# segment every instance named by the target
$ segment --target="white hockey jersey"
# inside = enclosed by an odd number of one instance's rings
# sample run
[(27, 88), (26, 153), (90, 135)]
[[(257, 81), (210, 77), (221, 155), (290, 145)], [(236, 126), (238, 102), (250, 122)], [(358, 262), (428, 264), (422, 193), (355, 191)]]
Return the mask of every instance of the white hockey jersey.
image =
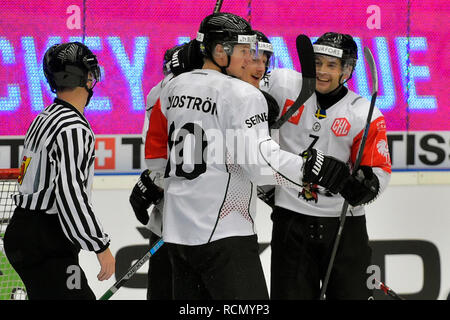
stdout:
[[(149, 124), (152, 111), (155, 106), (156, 106), (163, 88), (173, 77), (173, 74), (170, 73), (162, 80), (155, 86), (151, 89), (147, 96), (146, 103), (146, 110), (144, 123), (143, 130), (143, 136), (145, 155), (145, 160), (147, 168), (148, 168), (147, 158), (150, 146), (151, 146), (151, 136), (149, 130)], [(151, 206), (151, 211), (149, 216), (149, 220), (146, 227), (158, 236), (162, 236), (162, 222), (163, 200), (157, 205)], [(155, 184), (162, 188), (164, 187), (163, 180), (163, 176), (157, 172), (153, 173), (151, 173), (151, 178), (153, 178)], [(161, 165), (165, 165), (167, 159), (161, 159)]]
[[(202, 69), (182, 74), (171, 80), (163, 89), (160, 100), (152, 110), (147, 138), (149, 142), (149, 148), (146, 153), (147, 162), (151, 170), (165, 171), (164, 189), (165, 193), (163, 221), (163, 237), (166, 242), (189, 245), (199, 245), (227, 237), (252, 235), (256, 233), (254, 222), (256, 206), (256, 184), (278, 184), (301, 190), (301, 169), (303, 162), (301, 157), (281, 150), (278, 144), (272, 140), (268, 132), (266, 100), (259, 90), (249, 84), (216, 71)], [(167, 158), (167, 166), (162, 166), (160, 159)]]
[[(336, 104), (326, 109), (326, 112), (318, 112), (316, 95), (314, 93), (305, 103), (277, 132), (271, 132), (279, 135), (279, 143), (282, 149), (298, 154), (312, 146), (328, 155), (349, 163), (351, 167), (355, 162), (365, 127), (370, 104), (368, 100), (349, 90), (347, 94)], [(340, 216), (344, 200), (339, 194), (333, 194), (320, 186), (304, 189), (300, 192), (277, 185), (275, 193), (275, 205), (307, 215), (327, 217), (335, 217)], [(386, 135), (386, 126), (382, 113), (375, 107), (361, 163), (360, 165), (372, 167), (380, 182), (379, 195), (386, 187), (390, 179), (391, 164)], [(274, 69), (266, 80), (261, 82), (261, 89), (266, 91), (274, 97), (280, 106), (280, 117), (293, 104), (300, 91), (302, 83), (302, 77), (300, 73), (289, 69)], [(356, 216), (364, 214), (364, 206), (358, 206), (349, 210), (347, 214)]]

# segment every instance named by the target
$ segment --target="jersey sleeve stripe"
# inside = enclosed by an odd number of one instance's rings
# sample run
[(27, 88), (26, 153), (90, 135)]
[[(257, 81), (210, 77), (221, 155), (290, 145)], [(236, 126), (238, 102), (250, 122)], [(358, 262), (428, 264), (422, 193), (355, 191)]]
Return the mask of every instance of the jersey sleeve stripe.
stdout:
[(158, 99), (150, 114), (149, 124), (145, 141), (145, 159), (155, 159), (162, 158), (167, 159), (167, 143), (168, 139), (167, 128), (167, 119), (161, 111), (161, 106), (160, 99)]

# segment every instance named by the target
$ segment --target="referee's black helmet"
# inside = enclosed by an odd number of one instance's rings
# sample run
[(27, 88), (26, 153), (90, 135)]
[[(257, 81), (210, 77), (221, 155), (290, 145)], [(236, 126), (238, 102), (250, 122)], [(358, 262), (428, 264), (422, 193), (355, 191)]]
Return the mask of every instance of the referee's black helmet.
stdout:
[(88, 72), (92, 74), (94, 82), (93, 85), (101, 79), (101, 74), (97, 59), (96, 57), (87, 46), (79, 42), (68, 42), (70, 43), (57, 44), (50, 47), (46, 52), (43, 59), (43, 70), (46, 78), (51, 88), (52, 92), (66, 88), (82, 87), (86, 87), (86, 83), (88, 79)]

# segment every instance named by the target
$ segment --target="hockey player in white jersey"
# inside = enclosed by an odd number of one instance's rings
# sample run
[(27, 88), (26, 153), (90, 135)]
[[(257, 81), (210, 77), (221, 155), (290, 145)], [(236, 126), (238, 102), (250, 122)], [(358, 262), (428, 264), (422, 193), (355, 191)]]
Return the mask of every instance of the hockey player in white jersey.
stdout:
[[(160, 96), (160, 109), (153, 109), (150, 125), (154, 137), (167, 135), (168, 149), (165, 157), (162, 144), (150, 146), (149, 168), (154, 172), (165, 172), (164, 189), (163, 238), (168, 248), (173, 269), (174, 299), (268, 299), (268, 294), (259, 258), (256, 231), (253, 224), (256, 205), (255, 184), (278, 184), (301, 190), (303, 158), (284, 151), (269, 137), (267, 121), (267, 105), (261, 92), (249, 84), (237, 79), (242, 77), (245, 66), (251, 58), (255, 37), (250, 25), (243, 18), (227, 13), (217, 13), (203, 19), (197, 38), (204, 56), (203, 68), (179, 75), (165, 86)], [(342, 162), (326, 157), (326, 161), (334, 164), (333, 177), (323, 179), (321, 183), (332, 188), (341, 176), (348, 176), (348, 170)], [(320, 170), (315, 177), (329, 177), (327, 170)], [(160, 123), (153, 128), (152, 119)], [(167, 158), (167, 165), (162, 165), (163, 158)]]
[[(154, 152), (167, 153), (167, 138), (163, 135), (159, 136), (152, 133), (158, 130), (160, 121), (153, 119), (151, 128), (149, 125), (153, 109), (160, 109), (159, 96), (164, 86), (176, 75), (202, 67), (203, 63), (198, 42), (194, 39), (188, 43), (172, 47), (165, 52), (163, 60), (163, 71), (164, 77), (157, 85), (152, 88), (147, 96), (145, 117), (143, 129), (143, 137), (145, 153), (145, 158), (162, 156)], [(141, 174), (131, 193), (129, 200), (138, 221), (147, 227), (150, 231), (149, 243), (152, 248), (162, 235), (163, 187), (163, 175), (146, 169)], [(147, 300), (172, 300), (172, 270), (167, 251), (167, 245), (158, 250), (158, 254), (154, 256), (149, 260), (147, 295)], [(157, 111), (153, 117), (157, 117), (161, 113)], [(167, 159), (161, 159), (163, 167)], [(148, 210), (152, 208), (149, 216)]]
[[(334, 190), (307, 182), (301, 192), (278, 185), (275, 192), (275, 206), (272, 216), (273, 223), (271, 271), (271, 299), (318, 299), (320, 294), (320, 283), (324, 278), (338, 227), (340, 213), (345, 199), (350, 203), (350, 208), (326, 294), (327, 299), (367, 299), (372, 295), (366, 284), (367, 277), (366, 270), (371, 260), (371, 250), (369, 246), (364, 211), (364, 205), (374, 200), (386, 187), (390, 179), (391, 165), (386, 135), (386, 127), (383, 115), (375, 108), (360, 168)], [(281, 148), (294, 153), (310, 150), (306, 155), (314, 157), (321, 152), (354, 165), (363, 133), (370, 104), (368, 100), (347, 89), (344, 84), (351, 76), (357, 60), (357, 45), (349, 34), (325, 33), (314, 44), (316, 71), (316, 92), (280, 129), (279, 135)], [(286, 69), (274, 69), (270, 75), (269, 82), (262, 82), (262, 88), (272, 94), (280, 105), (283, 113), (291, 106), (301, 87), (302, 78), (300, 73)]]
[[(129, 200), (138, 221), (147, 227), (150, 231), (149, 242), (151, 248), (162, 235), (162, 215), (163, 179), (162, 175), (156, 176), (146, 168), (141, 174), (131, 193)], [(147, 294), (147, 300), (170, 300), (172, 297), (172, 284), (171, 267), (166, 246), (163, 246), (156, 255), (149, 260)], [(159, 103), (159, 97), (163, 87), (172, 79), (174, 75), (171, 71), (170, 66), (170, 62), (174, 53), (182, 48), (181, 44), (166, 50), (163, 60), (163, 70), (164, 78), (156, 85), (151, 89), (147, 96), (146, 103), (146, 109), (143, 130), (144, 151), (148, 151), (148, 146), (152, 143), (151, 138), (147, 139), (147, 136), (151, 137), (149, 130), (149, 123), (153, 108)], [(152, 204), (154, 204), (149, 215), (148, 210)]]
[[(269, 39), (260, 31), (254, 30), (257, 38), (258, 46), (258, 55), (252, 59), (252, 61), (246, 66), (244, 74), (241, 80), (248, 82), (254, 86), (259, 89), (260, 87), (260, 82), (265, 75), (267, 74), (269, 66), (271, 62), (273, 54), (273, 47)], [(267, 92), (261, 90), (265, 98), (268, 105), (268, 123), (269, 127), (275, 122), (278, 117), (280, 110), (279, 106), (275, 99)]]

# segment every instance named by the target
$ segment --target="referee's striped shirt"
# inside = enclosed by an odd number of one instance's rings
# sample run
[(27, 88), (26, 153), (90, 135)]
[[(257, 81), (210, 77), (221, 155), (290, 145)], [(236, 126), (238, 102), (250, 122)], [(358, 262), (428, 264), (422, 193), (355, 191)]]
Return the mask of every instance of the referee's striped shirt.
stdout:
[(25, 137), (21, 170), (22, 174), (19, 178), (19, 194), (14, 196), (16, 205), (27, 210), (41, 210), (49, 214), (58, 214), (63, 231), (70, 241), (82, 249), (90, 251), (103, 252), (109, 245), (110, 240), (108, 235), (104, 233), (102, 226), (94, 214), (91, 202), (91, 193), (94, 171), (95, 149), (95, 137), (87, 120), (74, 106), (62, 100), (56, 98), (53, 103), (44, 109), (33, 121), (29, 128)]

